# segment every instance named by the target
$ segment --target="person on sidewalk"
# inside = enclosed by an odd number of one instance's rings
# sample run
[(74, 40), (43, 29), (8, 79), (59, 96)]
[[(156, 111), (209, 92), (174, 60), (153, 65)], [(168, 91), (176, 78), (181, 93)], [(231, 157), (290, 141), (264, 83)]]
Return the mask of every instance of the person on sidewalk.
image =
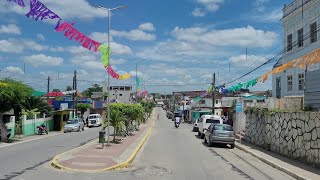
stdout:
[(159, 120), (159, 113), (157, 116), (157, 120)]

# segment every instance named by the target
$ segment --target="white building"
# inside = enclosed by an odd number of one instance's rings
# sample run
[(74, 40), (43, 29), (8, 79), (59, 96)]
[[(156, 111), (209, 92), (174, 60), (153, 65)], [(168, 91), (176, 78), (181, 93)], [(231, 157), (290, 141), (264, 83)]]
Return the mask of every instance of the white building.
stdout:
[[(290, 61), (294, 60), (319, 48), (320, 47), (319, 40), (319, 36), (318, 27), (320, 23), (320, 0), (295, 0), (290, 4), (284, 6), (283, 11), (283, 16), (282, 20), (283, 28), (283, 44), (285, 48), (285, 52), (280, 60), (275, 64), (274, 68), (278, 67)], [(272, 96), (278, 98), (286, 96), (304, 96), (305, 69), (298, 68), (291, 68), (272, 76)], [(308, 71), (311, 70), (319, 69), (319, 63), (314, 65), (308, 66)]]
[[(110, 86), (110, 101), (114, 102), (123, 103), (127, 103), (127, 104), (131, 103), (131, 96), (130, 96), (132, 92), (132, 87), (130, 86)], [(104, 86), (103, 88), (103, 92), (107, 92), (107, 86)]]

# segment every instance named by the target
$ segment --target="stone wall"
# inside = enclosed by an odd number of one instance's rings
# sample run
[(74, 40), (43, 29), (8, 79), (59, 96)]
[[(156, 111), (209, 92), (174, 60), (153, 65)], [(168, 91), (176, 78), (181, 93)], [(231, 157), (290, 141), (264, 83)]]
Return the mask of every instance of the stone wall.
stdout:
[(308, 112), (283, 112), (279, 113), (275, 113), (271, 115), (267, 114), (257, 113), (248, 113), (246, 121), (246, 140), (256, 145), (266, 148), (270, 149), (272, 151), (288, 157), (290, 158), (299, 160), (320, 167), (320, 113)]

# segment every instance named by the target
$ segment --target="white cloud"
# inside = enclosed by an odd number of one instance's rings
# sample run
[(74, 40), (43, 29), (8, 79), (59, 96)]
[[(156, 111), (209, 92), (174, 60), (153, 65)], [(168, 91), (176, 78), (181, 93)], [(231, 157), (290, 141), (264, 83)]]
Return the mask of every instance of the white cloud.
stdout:
[(10, 67), (7, 67), (3, 70), (6, 72), (17, 74), (24, 74), (24, 73), (21, 68), (12, 66), (8, 66)]
[(22, 57), (25, 63), (28, 63), (35, 67), (42, 66), (58, 66), (62, 64), (64, 60), (60, 57), (57, 57), (47, 56), (43, 54), (39, 54), (35, 55), (27, 56)]
[(5, 25), (1, 25), (0, 28), (0, 33), (13, 34), (15, 34), (20, 35), (21, 33), (20, 28), (14, 24), (8, 24), (7, 26)]
[(68, 50), (68, 51), (73, 54), (79, 54), (88, 53), (88, 50), (81, 46), (72, 46), (66, 49)]
[(244, 54), (236, 56), (234, 56), (230, 57), (229, 60), (232, 66), (239, 67), (254, 67), (261, 64), (267, 60), (266, 57), (254, 55), (249, 55), (247, 56)]
[[(105, 10), (97, 8), (91, 6), (87, 0), (77, 0), (75, 5), (75, 1), (73, 0), (54, 1), (50, 0), (42, 0), (41, 2), (45, 5), (52, 11), (59, 15), (62, 19), (85, 19), (102, 18), (107, 17), (107, 13)], [(14, 12), (20, 14), (26, 14), (29, 10), (29, 3), (25, 3), (27, 7), (25, 8), (21, 8), (20, 6), (14, 5), (11, 4), (6, 1), (0, 1), (0, 6), (3, 8), (0, 8), (0, 13), (7, 13)]]
[(217, 11), (222, 3), (224, 3), (224, 0), (196, 0), (196, 2), (203, 5), (207, 10), (212, 12)]
[(155, 28), (153, 24), (151, 23), (144, 23), (139, 25), (139, 29), (145, 31), (155, 31)]
[(254, 16), (252, 17), (255, 19), (259, 19), (259, 21), (264, 20), (262, 21), (269, 22), (279, 22), (283, 15), (283, 13), (281, 9), (276, 9), (270, 12), (267, 12), (260, 15)]
[(195, 17), (201, 17), (205, 16), (205, 12), (200, 8), (196, 8), (192, 11), (192, 15)]
[(65, 48), (63, 47), (60, 46), (56, 47), (51, 47), (49, 50), (53, 52), (64, 52), (65, 50)]
[(171, 34), (178, 40), (186, 41), (196, 43), (205, 43), (210, 44), (216, 46), (227, 46), (246, 47), (251, 45), (255, 47), (267, 47), (271, 46), (275, 42), (278, 37), (276, 33), (269, 31), (257, 30), (250, 26), (246, 27), (238, 28), (231, 29), (217, 30), (210, 30), (206, 28), (193, 27), (191, 28), (183, 28), (175, 27)]
[(19, 53), (23, 52), (24, 48), (24, 46), (20, 44), (18, 44), (11, 40), (0, 40), (0, 52), (15, 53)]
[(155, 29), (152, 23), (143, 23), (145, 24), (141, 24), (137, 29), (135, 29), (128, 31), (123, 31), (111, 30), (111, 35), (114, 37), (120, 37), (125, 38), (129, 40), (136, 41), (151, 41), (156, 39), (156, 35), (155, 34), (144, 32), (147, 31), (154, 31)]
[(45, 46), (37, 43), (31, 40), (21, 39), (9, 39), (7, 40), (0, 40), (0, 52), (15, 53), (20, 53), (22, 52), (26, 49), (37, 51), (42, 51), (48, 49), (48, 46)]
[(111, 59), (112, 65), (118, 65), (127, 63), (127, 60), (123, 59), (119, 58), (121, 59)]
[(111, 35), (115, 37), (121, 37), (125, 38), (129, 40), (136, 41), (152, 41), (156, 39), (156, 36), (153, 34), (147, 33), (139, 29), (133, 29), (135, 30), (127, 31), (119, 31), (113, 30), (111, 31)]
[(43, 34), (39, 33), (37, 35), (37, 39), (43, 41), (45, 40), (45, 38)]
[(35, 42), (31, 40), (24, 40), (23, 43), (26, 49), (32, 49), (30, 50), (40, 51), (47, 50), (48, 48), (48, 46), (42, 45)]
[[(111, 49), (111, 53), (113, 53), (123, 55), (127, 54), (132, 54), (132, 52), (131, 48), (127, 46), (113, 41), (111, 37), (111, 44), (110, 42)], [(107, 34), (105, 33), (98, 32), (94, 32), (90, 34), (90, 36), (91, 38), (100, 42), (106, 43), (107, 41)]]

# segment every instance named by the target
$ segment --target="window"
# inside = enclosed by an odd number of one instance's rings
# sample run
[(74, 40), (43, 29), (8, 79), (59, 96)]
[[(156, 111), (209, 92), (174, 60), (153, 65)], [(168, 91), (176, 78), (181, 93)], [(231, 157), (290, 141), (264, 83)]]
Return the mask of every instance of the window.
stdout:
[(287, 76), (287, 91), (290, 92), (291, 92), (293, 88), (292, 84), (293, 85), (292, 75), (288, 75), (290, 76)]
[(303, 32), (303, 28), (302, 28), (300, 29), (299, 29), (297, 33), (298, 35), (298, 47), (302, 47), (304, 45)]
[(292, 34), (291, 34), (287, 36), (287, 52), (291, 51), (292, 49)]
[(206, 123), (209, 123), (220, 124), (220, 120), (214, 119), (208, 119), (207, 118)]
[(304, 90), (304, 74), (298, 74), (299, 88), (300, 91)]
[(200, 100), (199, 104), (200, 103), (201, 104), (205, 104), (205, 100)]
[(317, 42), (317, 23), (316, 22), (310, 25), (310, 43), (314, 43)]
[(215, 104), (218, 104), (218, 100), (217, 101), (216, 99)]

